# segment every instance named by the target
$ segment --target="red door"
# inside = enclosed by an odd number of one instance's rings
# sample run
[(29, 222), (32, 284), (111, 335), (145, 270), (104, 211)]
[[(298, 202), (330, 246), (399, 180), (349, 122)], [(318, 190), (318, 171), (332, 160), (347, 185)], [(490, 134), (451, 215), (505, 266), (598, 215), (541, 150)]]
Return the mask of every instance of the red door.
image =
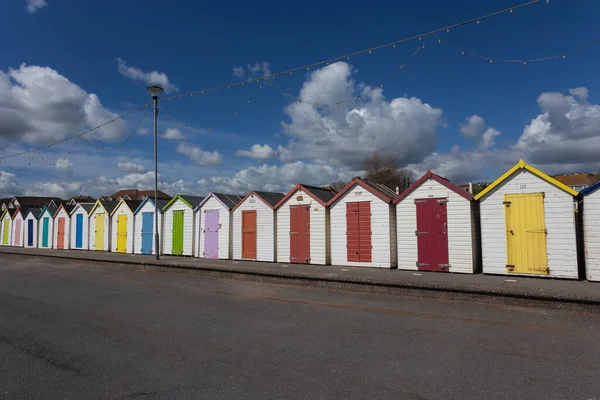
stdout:
[(297, 206), (290, 206), (290, 263), (308, 264), (310, 261), (310, 206), (304, 205), (299, 205)]
[(372, 262), (371, 225), (371, 217), (370, 202), (353, 202), (351, 203), (346, 203), (347, 243), (347, 261), (352, 262)]
[(447, 231), (447, 199), (442, 198), (415, 199), (417, 219), (417, 229), (415, 233), (417, 237), (418, 255), (417, 265), (419, 270), (448, 272), (449, 266), (448, 242)]
[(245, 211), (242, 211), (242, 258), (249, 259), (257, 259), (257, 241), (256, 234), (257, 232), (256, 227), (257, 223), (256, 212), (255, 210), (249, 210)]
[(65, 227), (65, 218), (60, 217), (62, 218), (58, 218), (57, 239), (57, 248), (60, 249), (64, 249), (64, 245)]

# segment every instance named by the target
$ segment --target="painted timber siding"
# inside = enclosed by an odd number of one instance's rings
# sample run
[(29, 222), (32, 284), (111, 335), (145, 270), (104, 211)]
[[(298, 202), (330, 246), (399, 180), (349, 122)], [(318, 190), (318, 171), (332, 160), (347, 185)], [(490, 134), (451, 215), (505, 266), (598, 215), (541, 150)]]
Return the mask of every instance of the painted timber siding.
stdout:
[[(12, 246), (12, 221), (8, 212), (4, 216), (0, 221), (1, 222), (0, 227), (0, 245), (8, 246)], [(8, 228), (6, 231), (5, 228), (6, 224), (8, 224)]]
[(475, 272), (473, 237), (472, 202), (466, 199), (433, 179), (428, 179), (416, 189), (396, 204), (397, 245), (398, 268), (405, 270), (418, 270), (417, 263), (418, 256), (417, 237), (414, 233), (417, 229), (417, 223), (415, 199), (434, 198), (447, 198), (447, 227), (449, 262), (448, 272), (469, 273)]
[(507, 260), (504, 194), (540, 193), (545, 193), (544, 206), (547, 235), (547, 256), (550, 273), (546, 275), (535, 274), (541, 276), (578, 279), (574, 208), (573, 196), (527, 170), (520, 169), (513, 174), (480, 200), (481, 231), (483, 272), (489, 274), (498, 274), (519, 275), (507, 272), (506, 268)]
[[(275, 211), (257, 197), (252, 198), (248, 197), (233, 213), (233, 259), (242, 260), (242, 211), (256, 210), (256, 243), (257, 247), (256, 252), (256, 261), (275, 262)], [(289, 245), (289, 234), (288, 236), (288, 247)]]
[[(154, 233), (155, 215), (154, 217), (155, 208), (153, 202), (146, 202), (138, 211), (135, 216), (134, 229), (134, 242), (133, 249), (136, 254), (141, 254), (142, 248), (142, 221), (144, 212), (148, 212), (152, 213), (152, 221), (153, 231)], [(159, 212), (158, 217), (158, 225), (160, 254), (162, 254), (163, 233), (162, 229), (163, 223), (163, 214)], [(155, 238), (153, 233), (152, 238), (152, 249), (151, 254), (155, 254)]]
[[(329, 209), (323, 206), (301, 190), (297, 190), (292, 196), (277, 209), (277, 262), (286, 263), (290, 263), (290, 206), (299, 205), (310, 205), (310, 264), (327, 265), (330, 261), (329, 252), (327, 246), (327, 237), (329, 233), (328, 220), (328, 215)], [(295, 197), (302, 196), (303, 200), (299, 202)]]
[[(331, 264), (336, 265), (367, 267), (392, 268), (396, 266), (395, 250), (396, 244), (390, 233), (391, 229), (395, 230), (395, 219), (392, 205), (388, 204), (359, 185), (355, 185), (330, 206), (330, 222)], [(371, 262), (348, 261), (347, 246), (347, 208), (346, 203), (369, 202), (371, 217), (371, 234), (372, 256)]]
[[(87, 211), (78, 205), (73, 211), (71, 215), (72, 221), (70, 228), (70, 249), (83, 250), (89, 250), (89, 220)], [(77, 226), (76, 221), (77, 219), (77, 215), (82, 215), (82, 225), (81, 248), (77, 248), (76, 244), (77, 236)]]
[[(28, 213), (28, 214), (24, 221), (24, 228), (25, 232), (24, 239), (24, 247), (29, 248), (37, 248), (38, 240), (38, 221), (32, 213)], [(32, 220), (33, 222), (33, 242), (32, 246), (28, 246), (28, 231), (29, 221)]]
[(586, 271), (586, 278), (591, 281), (600, 281), (600, 189), (584, 197), (583, 204), (583, 219), (584, 241), (584, 248)]
[(173, 220), (173, 211), (178, 211), (183, 210), (184, 214), (183, 250), (183, 255), (188, 256), (193, 256), (195, 249), (194, 242), (196, 235), (196, 229), (194, 229), (195, 218), (193, 210), (186, 205), (181, 199), (177, 199), (164, 213), (164, 233), (163, 248), (164, 254), (172, 254)]
[(55, 215), (53, 230), (53, 242), (52, 249), (58, 249), (58, 218), (65, 218), (64, 227), (65, 230), (64, 235), (64, 249), (70, 249), (70, 216), (68, 212), (61, 206)]
[[(108, 213), (99, 205), (90, 216), (89, 221), (89, 249), (92, 250), (106, 251), (110, 251), (110, 243), (111, 219)], [(104, 237), (103, 248), (99, 249), (95, 248), (96, 242), (95, 238), (96, 226), (96, 215), (100, 213), (104, 213)]]
[[(53, 240), (54, 224), (53, 217), (49, 214), (47, 210), (42, 213), (39, 219), (38, 234), (38, 248), (53, 248)], [(43, 246), (44, 242), (43, 235), (43, 224), (44, 218), (48, 218), (48, 231), (47, 246)]]
[(126, 228), (127, 232), (126, 241), (126, 246), (125, 253), (134, 253), (134, 231), (135, 219), (133, 213), (125, 203), (120, 203), (118, 207), (113, 211), (111, 218), (111, 252), (117, 252), (117, 248), (118, 240), (117, 242), (118, 226), (118, 215), (127, 215), (127, 223)]
[(231, 213), (217, 200), (213, 197), (210, 197), (201, 207), (196, 214), (197, 239), (198, 237), (196, 256), (202, 258), (204, 257), (204, 243), (205, 237), (204, 232), (206, 219), (204, 215), (204, 210), (219, 210), (219, 220), (218, 243), (218, 259), (232, 259), (231, 228)]
[[(23, 247), (24, 240), (25, 226), (23, 220), (22, 214), (18, 213), (12, 221), (12, 246)], [(17, 232), (16, 226), (20, 221), (20, 232)], [(18, 233), (20, 237), (16, 238)]]

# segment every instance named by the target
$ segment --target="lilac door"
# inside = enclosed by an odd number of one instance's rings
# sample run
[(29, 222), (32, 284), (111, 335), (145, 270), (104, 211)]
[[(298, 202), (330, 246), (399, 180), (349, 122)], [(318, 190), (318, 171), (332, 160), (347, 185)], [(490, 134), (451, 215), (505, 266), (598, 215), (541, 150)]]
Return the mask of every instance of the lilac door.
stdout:
[(204, 214), (205, 221), (204, 240), (204, 257), (207, 258), (218, 259), (218, 241), (219, 219), (219, 210), (206, 210)]

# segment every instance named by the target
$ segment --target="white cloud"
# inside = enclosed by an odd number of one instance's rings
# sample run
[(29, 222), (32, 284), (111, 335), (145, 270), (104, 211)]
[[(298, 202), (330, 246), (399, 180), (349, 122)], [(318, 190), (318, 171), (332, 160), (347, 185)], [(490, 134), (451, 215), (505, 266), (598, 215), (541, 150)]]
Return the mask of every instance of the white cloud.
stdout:
[(168, 128), (162, 136), (162, 138), (168, 139), (171, 140), (182, 140), (186, 138), (186, 136), (177, 128)]
[(185, 155), (193, 162), (198, 166), (208, 166), (221, 165), (223, 162), (223, 157), (219, 152), (215, 151), (211, 152), (203, 150), (199, 147), (182, 143), (177, 147), (176, 151), (181, 154)]
[(485, 128), (485, 120), (481, 117), (477, 115), (470, 116), (466, 120), (466, 124), (461, 125), (461, 132), (465, 138), (471, 138), (478, 137), (482, 133)]
[(26, 0), (26, 9), (28, 13), (34, 13), (39, 9), (44, 7), (48, 5), (47, 4), (45, 0)]
[(569, 89), (569, 93), (574, 96), (578, 98), (579, 100), (583, 102), (587, 101), (589, 93), (588, 89), (585, 87), (579, 87), (577, 88)]
[(145, 72), (136, 67), (130, 66), (127, 65), (127, 61), (117, 57), (118, 67), (118, 72), (125, 77), (137, 81), (145, 83), (147, 85), (157, 85), (162, 87), (166, 93), (168, 93), (180, 90), (170, 82), (168, 77), (165, 73), (156, 71)]
[(146, 170), (144, 166), (140, 164), (138, 164), (131, 162), (119, 162), (117, 165), (118, 169), (124, 172), (129, 172), (142, 173)]
[[(94, 93), (88, 93), (80, 87), (49, 67), (29, 66), (22, 64), (19, 69), (9, 69), (7, 73), (0, 71), (0, 141), (21, 141), (31, 144), (54, 142), (73, 134), (115, 118), (118, 116), (103, 107), (99, 98)], [(87, 137), (108, 141), (120, 138), (127, 132), (127, 124), (122, 120), (118, 120), (92, 133)]]
[(263, 62), (252, 64), (254, 65), (249, 64), (245, 67), (241, 66), (237, 66), (232, 69), (233, 76), (240, 79), (258, 78), (266, 76), (271, 75), (271, 71), (269, 62), (264, 61)]
[(69, 169), (74, 165), (66, 158), (60, 158), (55, 164), (55, 168), (60, 170), (64, 170)]
[(237, 156), (248, 157), (253, 159), (257, 161), (261, 161), (262, 162), (269, 159), (277, 157), (277, 152), (273, 148), (267, 144), (263, 145), (258, 144), (254, 144), (250, 150), (237, 150), (235, 154)]
[(145, 135), (149, 133), (149, 130), (145, 128), (139, 128), (137, 131), (138, 134), (141, 135)]
[(0, 197), (6, 197), (18, 195), (22, 193), (20, 186), (15, 174), (7, 172), (3, 170), (0, 170)]
[[(365, 84), (358, 84), (351, 78), (352, 67), (344, 62), (338, 62), (312, 72), (300, 91), (299, 98), (310, 98), (313, 103), (324, 104), (318, 108), (304, 102), (294, 102), (283, 109), (291, 121), (283, 123), (283, 129), (290, 139), (288, 145), (280, 148), (280, 158), (284, 161), (290, 162), (298, 159), (300, 155), (317, 163), (339, 165), (355, 169), (360, 168), (366, 156), (376, 150), (395, 154), (401, 164), (417, 162), (435, 150), (436, 135), (437, 129), (445, 124), (442, 110), (434, 108), (415, 97), (410, 98), (402, 97), (386, 101), (381, 88), (373, 89)], [(354, 97), (357, 91), (362, 94), (361, 99), (350, 104), (335, 105)]]
[(491, 127), (490, 127), (486, 129), (481, 138), (480, 145), (480, 147), (487, 149), (494, 147), (495, 143), (495, 137), (501, 134), (501, 132)]

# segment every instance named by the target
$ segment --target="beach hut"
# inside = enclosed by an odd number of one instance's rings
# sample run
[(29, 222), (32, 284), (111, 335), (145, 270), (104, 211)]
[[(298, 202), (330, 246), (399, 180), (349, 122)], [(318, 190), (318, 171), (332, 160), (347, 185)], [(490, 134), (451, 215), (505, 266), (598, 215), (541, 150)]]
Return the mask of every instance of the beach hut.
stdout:
[(453, 184), (446, 179), (428, 171), (396, 199), (398, 268), (405, 270), (468, 273), (472, 274), (480, 271), (480, 250), (477, 205), (470, 193)]
[(134, 213), (141, 203), (139, 200), (128, 200), (122, 199), (114, 209), (111, 214), (111, 251), (121, 253), (133, 253), (134, 243), (134, 234), (135, 218)]
[(36, 248), (38, 245), (38, 218), (41, 212), (41, 208), (29, 208), (25, 214), (24, 223), (24, 247), (29, 248)]
[(233, 222), (232, 226), (233, 254), (233, 258), (239, 260), (250, 260), (270, 262), (274, 262), (276, 253), (275, 233), (276, 231), (276, 219), (275, 206), (285, 195), (284, 193), (274, 192), (252, 191), (234, 207), (232, 215)]
[(118, 204), (118, 201), (105, 201), (97, 200), (91, 210), (89, 216), (89, 249), (99, 251), (110, 251), (111, 227), (111, 220), (110, 216), (112, 212)]
[(482, 191), (474, 198), (480, 202), (481, 235), (483, 272), (490, 274), (530, 275), (559, 278), (578, 278), (577, 250), (574, 205), (574, 197), (579, 193), (520, 160), (516, 165)]
[(579, 192), (583, 200), (579, 205), (578, 212), (580, 215), (579, 221), (583, 231), (583, 244), (581, 254), (585, 268), (585, 275), (588, 281), (600, 281), (600, 189), (600, 181), (594, 184), (585, 188)]
[(194, 245), (195, 241), (195, 220), (194, 208), (203, 201), (205, 197), (176, 194), (164, 207), (164, 239), (162, 243), (164, 254), (171, 255), (193, 256), (196, 250)]
[(71, 212), (70, 237), (70, 248), (80, 250), (89, 250), (89, 214), (96, 203), (76, 203), (76, 204)]
[(396, 216), (393, 201), (397, 196), (396, 192), (382, 185), (355, 178), (328, 202), (330, 213), (330, 240), (331, 264), (336, 265), (387, 268), (395, 268), (397, 263), (396, 224)]
[(242, 200), (241, 196), (229, 194), (217, 193), (212, 192), (195, 208), (195, 221), (196, 237), (198, 238), (196, 255), (197, 257), (213, 259), (232, 259), (232, 242), (231, 238), (232, 228), (231, 210)]
[(52, 247), (54, 220), (54, 216), (58, 208), (51, 206), (44, 206), (41, 210), (38, 220), (38, 248), (52, 249)]
[(8, 246), (12, 245), (12, 222), (11, 215), (8, 208), (5, 208), (0, 219), (0, 223), (1, 231), (0, 229), (1, 238), (0, 243), (4, 246)]
[(59, 206), (54, 216), (53, 233), (53, 249), (70, 249), (70, 230), (71, 214), (70, 214), (74, 207), (63, 202)]
[(23, 241), (24, 237), (24, 230), (23, 226), (24, 216), (21, 210), (21, 208), (17, 208), (12, 214), (12, 246), (19, 247), (23, 247), (24, 245)]
[[(134, 234), (134, 252), (137, 254), (154, 254), (155, 232), (155, 223), (156, 219), (154, 214), (156, 209), (158, 213), (158, 223), (159, 241), (162, 242), (163, 236), (162, 225), (163, 227), (163, 209), (170, 200), (158, 199), (156, 208), (155, 207), (153, 198), (147, 197), (138, 207), (135, 211)], [(162, 254), (162, 247), (159, 242), (160, 254)]]
[(277, 218), (276, 240), (277, 246), (277, 262), (307, 264), (326, 265), (330, 263), (329, 243), (329, 209), (327, 204), (337, 193), (328, 187), (321, 187), (298, 184), (276, 205)]

